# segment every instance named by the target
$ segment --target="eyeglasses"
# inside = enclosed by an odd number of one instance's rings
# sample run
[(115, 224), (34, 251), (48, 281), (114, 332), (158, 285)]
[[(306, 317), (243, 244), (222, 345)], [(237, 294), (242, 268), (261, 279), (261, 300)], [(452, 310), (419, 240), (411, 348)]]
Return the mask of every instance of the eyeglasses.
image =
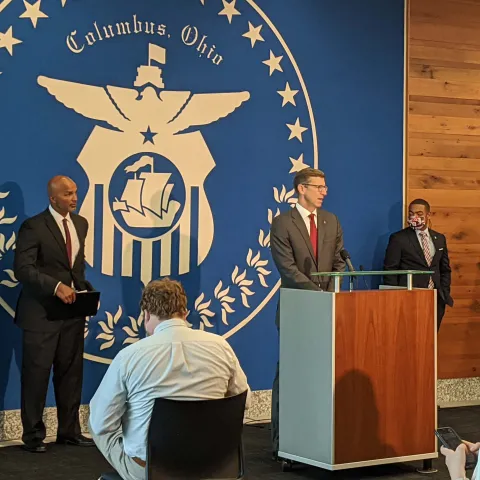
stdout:
[(317, 191), (320, 192), (326, 193), (328, 191), (328, 187), (326, 185), (322, 185), (308, 184), (305, 183), (301, 185), (308, 186), (310, 186), (316, 188)]

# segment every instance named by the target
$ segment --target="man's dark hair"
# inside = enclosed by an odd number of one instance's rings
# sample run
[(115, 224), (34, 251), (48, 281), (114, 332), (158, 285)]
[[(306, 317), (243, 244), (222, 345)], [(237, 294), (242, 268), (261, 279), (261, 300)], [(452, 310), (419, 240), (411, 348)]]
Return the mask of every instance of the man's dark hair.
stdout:
[(426, 207), (426, 210), (428, 214), (430, 211), (430, 205), (426, 200), (422, 199), (414, 199), (416, 200), (411, 201), (409, 205), (409, 209), (412, 205), (421, 205)]

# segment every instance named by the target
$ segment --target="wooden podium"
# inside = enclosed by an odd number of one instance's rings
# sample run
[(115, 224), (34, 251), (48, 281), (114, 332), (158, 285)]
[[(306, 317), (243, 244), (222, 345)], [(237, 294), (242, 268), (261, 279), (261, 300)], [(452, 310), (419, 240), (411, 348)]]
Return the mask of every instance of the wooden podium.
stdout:
[(436, 290), (375, 290), (331, 293), (288, 289), (280, 289), (280, 366), (279, 457), (331, 470), (436, 458), (438, 454), (434, 431), (437, 424), (436, 381)]

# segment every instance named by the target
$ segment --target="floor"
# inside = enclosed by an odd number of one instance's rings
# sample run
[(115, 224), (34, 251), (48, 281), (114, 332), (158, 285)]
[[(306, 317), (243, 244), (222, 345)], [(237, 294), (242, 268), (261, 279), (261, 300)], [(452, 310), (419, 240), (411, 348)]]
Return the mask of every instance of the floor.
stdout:
[[(0, 480), (97, 480), (101, 473), (111, 469), (96, 449), (59, 446), (52, 444), (46, 454), (30, 454), (22, 450), (18, 445), (0, 448)], [(246, 456), (246, 479), (284, 480), (317, 479), (321, 480), (340, 479), (379, 479), (388, 480), (392, 479), (405, 480), (424, 479), (428, 476), (417, 473), (416, 469), (421, 463), (394, 465), (335, 472), (327, 472), (313, 467), (297, 466), (290, 472), (282, 472), (280, 464), (270, 459), (270, 433), (268, 423), (260, 425), (249, 425), (245, 427), (244, 440)], [(475, 441), (480, 440), (480, 407), (463, 407), (452, 409), (443, 409), (439, 411), (439, 426), (452, 426), (463, 438)], [(449, 480), (443, 460), (434, 460), (434, 466), (440, 471), (427, 477), (437, 480)]]

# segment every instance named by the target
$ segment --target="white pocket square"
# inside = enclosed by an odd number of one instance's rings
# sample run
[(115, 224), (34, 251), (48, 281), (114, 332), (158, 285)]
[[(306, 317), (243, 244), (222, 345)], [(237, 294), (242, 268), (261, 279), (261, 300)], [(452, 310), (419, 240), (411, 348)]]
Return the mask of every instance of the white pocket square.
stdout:
[(439, 248), (439, 252), (440, 251), (444, 250), (444, 248)]

